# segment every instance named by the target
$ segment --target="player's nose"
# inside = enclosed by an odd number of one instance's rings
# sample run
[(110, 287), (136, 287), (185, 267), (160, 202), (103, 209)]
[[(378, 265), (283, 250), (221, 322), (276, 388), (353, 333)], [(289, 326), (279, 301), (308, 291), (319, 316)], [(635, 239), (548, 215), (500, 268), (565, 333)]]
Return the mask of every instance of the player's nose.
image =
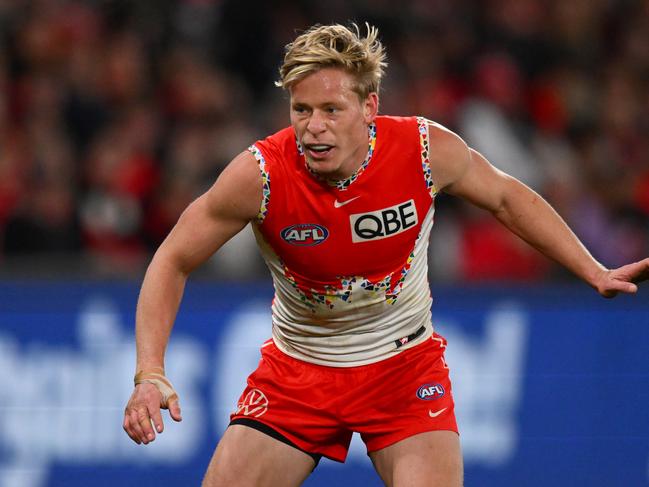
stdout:
[(317, 110), (315, 110), (311, 115), (308, 120), (306, 128), (310, 133), (314, 134), (323, 133), (326, 129), (326, 121), (322, 113)]

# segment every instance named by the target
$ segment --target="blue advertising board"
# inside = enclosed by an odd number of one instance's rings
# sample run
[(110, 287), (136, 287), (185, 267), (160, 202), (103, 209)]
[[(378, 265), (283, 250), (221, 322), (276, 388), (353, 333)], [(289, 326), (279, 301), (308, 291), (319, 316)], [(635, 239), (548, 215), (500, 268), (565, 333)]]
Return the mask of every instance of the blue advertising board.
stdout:
[[(165, 432), (148, 446), (136, 446), (121, 429), (123, 410), (132, 388), (135, 357), (133, 326), (138, 284), (132, 283), (60, 282), (0, 283), (0, 483), (1, 487), (199, 485), (204, 471), (250, 371), (256, 367), (260, 345), (270, 335), (271, 284), (189, 283), (167, 354), (167, 372), (181, 396), (183, 423), (175, 423), (165, 414)], [(474, 287), (434, 288), (433, 318), (438, 332), (448, 338), (447, 361), (450, 365), (462, 442), (467, 486), (649, 486), (649, 303), (647, 291), (606, 301), (587, 287)], [(380, 486), (361, 441), (355, 436), (345, 465), (323, 460), (305, 486)]]

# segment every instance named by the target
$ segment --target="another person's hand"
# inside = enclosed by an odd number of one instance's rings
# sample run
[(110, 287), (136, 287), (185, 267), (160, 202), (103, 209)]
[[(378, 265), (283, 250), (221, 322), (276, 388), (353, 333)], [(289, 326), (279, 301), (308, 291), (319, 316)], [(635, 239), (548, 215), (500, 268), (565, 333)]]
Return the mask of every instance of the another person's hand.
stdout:
[(155, 372), (139, 372), (135, 378), (135, 388), (126, 406), (124, 417), (123, 428), (132, 440), (139, 444), (147, 444), (155, 439), (156, 433), (163, 433), (164, 425), (160, 409), (168, 409), (173, 420), (178, 421), (182, 420), (178, 396), (168, 379), (162, 374)]
[(649, 258), (636, 262), (614, 269), (603, 271), (594, 286), (600, 294), (608, 299), (614, 297), (619, 293), (636, 293), (638, 288), (636, 284), (649, 279)]

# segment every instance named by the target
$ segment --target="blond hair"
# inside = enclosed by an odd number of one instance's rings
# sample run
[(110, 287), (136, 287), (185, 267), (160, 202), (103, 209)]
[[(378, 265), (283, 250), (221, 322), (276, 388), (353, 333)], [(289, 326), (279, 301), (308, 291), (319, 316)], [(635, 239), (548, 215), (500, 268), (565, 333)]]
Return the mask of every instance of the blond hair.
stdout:
[(378, 38), (378, 29), (366, 23), (367, 35), (362, 38), (358, 26), (354, 23), (349, 28), (339, 24), (327, 25), (315, 25), (299, 36), (292, 43), (286, 44), (284, 61), (279, 70), (280, 80), (275, 83), (278, 87), (287, 89), (308, 75), (325, 67), (336, 67), (341, 68), (355, 77), (356, 83), (353, 89), (363, 101), (372, 92), (378, 93), (382, 76), (387, 65), (385, 50)]

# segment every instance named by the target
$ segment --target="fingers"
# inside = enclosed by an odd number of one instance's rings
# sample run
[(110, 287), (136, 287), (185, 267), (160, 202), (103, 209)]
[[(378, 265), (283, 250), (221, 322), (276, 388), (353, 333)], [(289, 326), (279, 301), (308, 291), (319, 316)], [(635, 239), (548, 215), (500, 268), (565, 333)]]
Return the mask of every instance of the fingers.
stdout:
[(631, 280), (635, 283), (641, 282), (649, 279), (649, 258), (636, 263), (634, 271), (633, 270), (634, 274)]
[(644, 259), (644, 260), (632, 263), (622, 267), (613, 271), (615, 276), (620, 278), (623, 280), (638, 283), (648, 279), (649, 277), (649, 259)]
[(155, 440), (156, 433), (162, 433), (164, 429), (164, 424), (161, 412), (161, 408), (169, 409), (171, 417), (177, 422), (182, 420), (181, 411), (177, 394), (175, 392), (165, 401), (162, 397), (161, 392), (153, 385), (149, 383), (145, 383), (137, 385), (130, 399), (125, 411), (123, 426), (124, 430), (132, 440), (138, 444), (147, 444)]
[(144, 412), (139, 412), (135, 408), (129, 409), (128, 407), (125, 412), (124, 429), (132, 440), (139, 444), (143, 443), (147, 444), (149, 441), (147, 437), (148, 436), (144, 431), (144, 427), (146, 423), (146, 420)]
[(158, 433), (162, 433), (164, 429), (164, 424), (161, 413), (160, 408), (154, 406), (148, 408), (149, 415), (155, 427), (155, 429)]
[(159, 406), (160, 398), (160, 393), (155, 387), (147, 384), (141, 386), (137, 386), (133, 392), (125, 411), (123, 427), (130, 438), (138, 444), (144, 443), (145, 444), (155, 440), (156, 434), (152, 425), (152, 421), (158, 432), (162, 432), (163, 424)]
[(621, 291), (627, 293), (632, 294), (637, 293), (638, 289), (638, 287), (636, 284), (632, 283), (627, 283), (624, 290)]
[(144, 407), (138, 410), (134, 409), (127, 409), (125, 413), (124, 428), (130, 438), (138, 444), (147, 444), (155, 439), (155, 434), (153, 431), (151, 424), (151, 419), (148, 412)]
[(179, 403), (178, 396), (174, 394), (168, 400), (168, 407), (170, 415), (174, 421), (178, 422), (182, 421), (181, 411)]
[(148, 408), (144, 408), (137, 411), (138, 424), (142, 430), (142, 434), (141, 439), (144, 444), (147, 444), (155, 439), (155, 433), (153, 429), (151, 416), (150, 416)]
[(599, 281), (599, 285), (596, 287), (601, 295), (607, 298), (614, 298), (618, 293), (633, 294), (638, 293), (638, 283), (649, 279), (649, 258), (641, 261), (631, 263), (615, 269), (607, 270), (601, 274)]
[(611, 298), (616, 297), (618, 293), (635, 294), (638, 290), (637, 285), (629, 282), (619, 281), (612, 281), (609, 286), (600, 291), (601, 295), (606, 298)]
[(128, 409), (125, 414), (123, 425), (123, 429), (132, 440), (138, 444), (142, 444), (140, 438), (141, 436), (132, 424), (132, 419), (129, 414)]
[(140, 371), (135, 374), (134, 381), (136, 386), (125, 412), (124, 429), (134, 442), (147, 444), (155, 440), (156, 432), (163, 433), (164, 427), (160, 408), (169, 409), (171, 417), (176, 421), (181, 421), (182, 417), (177, 395), (168, 379), (164, 376), (164, 372), (152, 371)]

